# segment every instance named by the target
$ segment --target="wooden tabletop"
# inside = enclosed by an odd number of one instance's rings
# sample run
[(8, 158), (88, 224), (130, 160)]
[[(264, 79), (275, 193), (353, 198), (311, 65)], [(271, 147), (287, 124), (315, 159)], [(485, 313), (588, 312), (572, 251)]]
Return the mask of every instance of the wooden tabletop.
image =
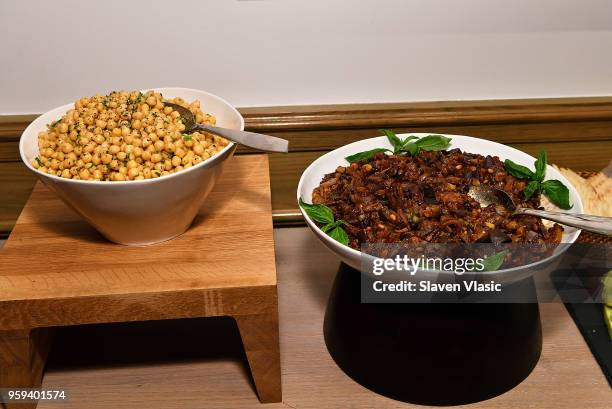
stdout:
[[(75, 327), (59, 334), (43, 385), (48, 388), (66, 388), (71, 394), (70, 400), (60, 405), (41, 401), (39, 408), (87, 409), (160, 408), (168, 409), (235, 408), (413, 408), (423, 407), (394, 401), (371, 392), (352, 381), (332, 361), (325, 347), (322, 334), (322, 320), (329, 292), (338, 264), (333, 255), (319, 243), (307, 228), (286, 228), (275, 230), (279, 295), (283, 389), (283, 403), (261, 406), (254, 393), (237, 333), (231, 321), (212, 319), (149, 323), (144, 326), (137, 324), (117, 324), (102, 330), (97, 326)], [(496, 398), (466, 407), (475, 408), (535, 408), (542, 409), (609, 408), (612, 400), (612, 391), (575, 325), (562, 304), (541, 304), (544, 342), (541, 359), (532, 374), (516, 388)], [(172, 338), (163, 335), (172, 332)]]

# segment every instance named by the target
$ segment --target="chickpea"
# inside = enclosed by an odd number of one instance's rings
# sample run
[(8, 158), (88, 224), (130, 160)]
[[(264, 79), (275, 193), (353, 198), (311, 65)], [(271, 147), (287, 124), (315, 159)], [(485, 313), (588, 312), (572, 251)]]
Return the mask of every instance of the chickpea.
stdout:
[(67, 154), (73, 151), (73, 147), (72, 145), (68, 143), (64, 143), (61, 148), (62, 152)]
[(91, 142), (89, 143), (83, 147), (83, 152), (88, 153), (88, 154), (94, 151), (94, 150), (96, 146), (95, 142)]
[(155, 149), (158, 151), (162, 151), (164, 149), (165, 145), (165, 143), (163, 141), (157, 140), (154, 144)]
[(132, 168), (128, 170), (128, 178), (133, 180), (134, 179), (139, 175), (139, 173), (138, 169), (134, 168)]

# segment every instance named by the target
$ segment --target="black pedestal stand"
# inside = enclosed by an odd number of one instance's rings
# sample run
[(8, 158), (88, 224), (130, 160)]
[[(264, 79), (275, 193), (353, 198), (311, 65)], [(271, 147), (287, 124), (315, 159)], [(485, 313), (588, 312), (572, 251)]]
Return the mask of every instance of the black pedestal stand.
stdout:
[[(489, 399), (510, 390), (528, 376), (535, 366), (541, 353), (542, 341), (538, 304), (509, 304), (505, 303), (469, 304), (366, 304), (360, 302), (360, 272), (342, 264), (336, 277), (327, 308), (324, 325), (325, 341), (330, 354), (341, 369), (357, 382), (375, 392), (401, 401), (431, 405), (457, 405)], [(520, 286), (520, 291), (534, 290), (533, 282), (529, 280)]]

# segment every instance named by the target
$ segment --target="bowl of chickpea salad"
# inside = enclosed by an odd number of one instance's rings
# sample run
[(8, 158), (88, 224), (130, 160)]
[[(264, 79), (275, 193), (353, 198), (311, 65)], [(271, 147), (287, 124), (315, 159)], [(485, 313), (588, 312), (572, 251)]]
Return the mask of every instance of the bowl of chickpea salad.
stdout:
[(244, 130), (244, 120), (238, 111), (222, 98), (206, 92), (187, 88), (158, 88), (148, 90), (114, 91), (107, 94), (81, 98), (73, 103), (56, 108), (40, 116), (27, 127), (20, 139), (20, 152), (22, 160), (51, 190), (110, 241), (128, 245), (148, 245), (168, 240), (181, 234), (190, 226), (221, 173), (224, 165), (235, 151), (235, 144), (221, 137), (203, 132), (184, 133), (185, 126), (179, 113), (163, 103), (170, 102), (188, 108), (195, 116), (197, 122), (238, 130)]

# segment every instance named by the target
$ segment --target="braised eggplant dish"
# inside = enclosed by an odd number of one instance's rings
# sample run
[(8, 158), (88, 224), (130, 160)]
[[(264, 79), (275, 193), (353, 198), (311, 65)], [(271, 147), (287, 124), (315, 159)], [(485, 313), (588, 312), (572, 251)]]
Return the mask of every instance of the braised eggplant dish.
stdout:
[(540, 208), (540, 196), (524, 194), (529, 181), (515, 177), (506, 170), (503, 162), (496, 156), (474, 154), (453, 150), (422, 150), (413, 155), (388, 154), (380, 152), (368, 158), (356, 161), (347, 166), (338, 166), (335, 172), (325, 175), (321, 183), (312, 193), (312, 203), (326, 206), (332, 210), (334, 219), (343, 221), (342, 227), (348, 235), (348, 245), (356, 250), (366, 243), (477, 243), (558, 244), (562, 240), (563, 228), (557, 224), (547, 227), (540, 218), (526, 215), (512, 215), (501, 206), (492, 204), (484, 208), (468, 194), (469, 187), (484, 184), (504, 191), (521, 207)]

